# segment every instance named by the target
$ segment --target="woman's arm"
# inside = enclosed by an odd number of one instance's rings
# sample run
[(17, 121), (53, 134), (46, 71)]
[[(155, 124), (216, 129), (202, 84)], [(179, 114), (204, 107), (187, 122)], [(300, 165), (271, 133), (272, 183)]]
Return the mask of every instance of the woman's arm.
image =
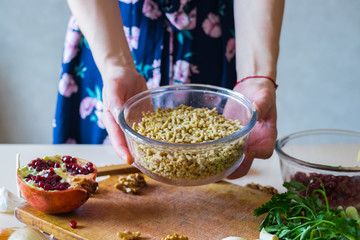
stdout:
[(102, 119), (107, 131), (114, 149), (118, 156), (131, 164), (132, 160), (128, 150), (125, 138), (123, 133), (117, 122), (119, 112), (124, 103), (131, 97), (140, 92), (147, 90), (146, 81), (136, 70), (134, 62), (123, 30), (123, 26), (118, 1), (116, 0), (67, 0), (71, 11), (78, 23), (80, 29), (84, 35), (88, 42), (96, 64), (101, 74), (103, 82), (103, 114)]
[(234, 0), (235, 31), (236, 39), (236, 67), (238, 80), (242, 79), (249, 76), (255, 76), (257, 75), (270, 77), (274, 79), (276, 78), (276, 69), (279, 51), (279, 46), (280, 34), (282, 22), (284, 6), (284, 0)]
[(123, 26), (118, 1), (116, 0), (68, 0), (68, 4), (72, 13), (77, 21), (81, 30), (88, 42), (95, 61), (101, 73), (102, 74), (106, 74), (107, 70), (113, 66), (122, 66), (135, 67), (131, 53), (123, 30)]
[[(249, 76), (266, 76), (275, 80), (276, 76), (276, 69), (279, 50), (279, 46), (280, 32), (283, 14), (284, 4), (284, 0), (234, 0), (234, 8), (236, 43), (236, 57), (237, 81)], [(245, 158), (240, 166), (229, 178), (237, 178), (246, 175), (250, 168), (254, 158), (269, 158), (273, 152), (277, 135), (277, 118), (275, 86), (269, 79), (263, 78), (251, 78), (236, 85), (234, 90), (243, 94), (251, 100), (255, 104), (258, 114), (258, 120), (250, 135), (246, 154)]]

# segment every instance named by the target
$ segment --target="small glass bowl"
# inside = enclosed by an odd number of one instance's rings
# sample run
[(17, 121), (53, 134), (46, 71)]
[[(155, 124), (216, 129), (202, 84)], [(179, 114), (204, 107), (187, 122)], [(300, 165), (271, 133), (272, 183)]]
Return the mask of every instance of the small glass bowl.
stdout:
[(322, 180), (329, 201), (329, 205), (333, 207), (343, 206), (341, 207), (353, 206), (360, 208), (360, 132), (334, 129), (313, 129), (315, 130), (300, 131), (283, 137), (277, 140), (275, 148), (280, 160), (280, 164), (283, 180), (287, 182), (293, 179), (304, 184), (306, 187), (310, 183), (310, 191), (321, 188), (320, 182), (315, 179), (310, 178), (316, 177)]
[[(234, 91), (219, 87), (207, 85), (195, 84), (183, 84), (181, 85), (165, 86), (148, 90), (137, 95), (128, 100), (124, 105), (119, 114), (119, 124), (125, 134), (129, 150), (134, 161), (134, 165), (138, 168), (146, 175), (160, 182), (173, 185), (184, 186), (193, 186), (206, 184), (218, 181), (226, 177), (239, 167), (245, 155), (248, 136), (257, 121), (257, 113), (253, 104), (246, 98), (242, 95)], [(135, 123), (141, 122), (143, 116), (142, 112), (153, 112), (159, 107), (163, 109), (170, 108), (175, 108), (181, 105), (190, 106), (196, 108), (200, 108), (205, 107), (211, 109), (215, 108), (219, 114), (223, 114), (226, 119), (239, 120), (243, 126), (242, 129), (229, 136), (212, 141), (197, 143), (172, 143), (155, 140), (144, 136), (137, 132), (131, 127)]]

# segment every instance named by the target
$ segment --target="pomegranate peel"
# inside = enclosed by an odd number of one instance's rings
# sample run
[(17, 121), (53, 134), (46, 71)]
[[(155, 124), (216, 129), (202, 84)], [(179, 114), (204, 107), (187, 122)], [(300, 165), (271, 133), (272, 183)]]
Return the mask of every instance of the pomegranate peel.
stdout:
[(56, 214), (69, 212), (79, 207), (87, 201), (90, 196), (96, 192), (98, 185), (95, 180), (97, 174), (97, 170), (95, 165), (83, 159), (66, 156), (61, 156), (60, 155), (35, 159), (28, 164), (22, 167), (17, 170), (17, 182), (22, 195), (33, 208), (48, 214)]

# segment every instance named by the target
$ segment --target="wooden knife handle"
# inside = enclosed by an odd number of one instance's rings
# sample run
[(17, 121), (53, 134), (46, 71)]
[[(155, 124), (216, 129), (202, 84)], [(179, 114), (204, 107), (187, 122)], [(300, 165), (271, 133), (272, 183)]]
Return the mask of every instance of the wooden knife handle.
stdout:
[(140, 170), (135, 167), (127, 164), (120, 164), (118, 165), (114, 165), (99, 167), (97, 167), (97, 176), (113, 175), (122, 174), (127, 174), (139, 172), (139, 171)]

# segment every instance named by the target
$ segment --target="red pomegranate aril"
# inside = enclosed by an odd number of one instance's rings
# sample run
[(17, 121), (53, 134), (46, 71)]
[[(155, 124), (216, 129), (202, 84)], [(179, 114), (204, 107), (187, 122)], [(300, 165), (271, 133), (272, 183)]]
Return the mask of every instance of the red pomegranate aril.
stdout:
[(38, 183), (38, 185), (40, 188), (44, 188), (45, 184), (46, 183), (42, 181)]
[(76, 228), (77, 224), (78, 223), (74, 220), (72, 220), (72, 222), (71, 220), (69, 224), (71, 228)]
[(95, 169), (94, 168), (93, 166), (88, 166), (88, 171), (91, 173), (93, 173)]
[(334, 207), (341, 206), (345, 207), (346, 206), (356, 205), (360, 203), (360, 198), (356, 196), (360, 189), (360, 177), (356, 176), (338, 176), (327, 174), (310, 173), (309, 176), (302, 172), (297, 172), (292, 178), (297, 181), (303, 183), (306, 187), (310, 181), (309, 190), (309, 195), (316, 189), (322, 189), (320, 182), (316, 179), (310, 179), (313, 178), (319, 178), (322, 182), (324, 186), (327, 197), (328, 195), (329, 204)]

